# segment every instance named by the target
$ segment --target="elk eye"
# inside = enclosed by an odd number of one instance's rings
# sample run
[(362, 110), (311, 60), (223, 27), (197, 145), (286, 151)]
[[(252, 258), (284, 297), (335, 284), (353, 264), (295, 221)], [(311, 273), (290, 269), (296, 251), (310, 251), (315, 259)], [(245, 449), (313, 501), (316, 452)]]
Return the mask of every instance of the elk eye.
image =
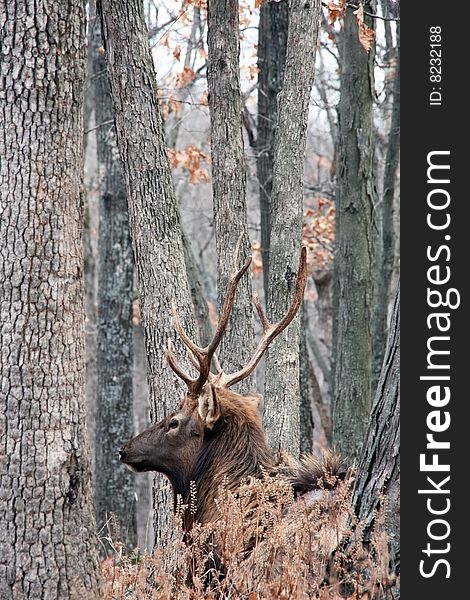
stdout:
[(176, 429), (179, 425), (179, 421), (176, 419), (171, 419), (169, 423), (169, 429)]

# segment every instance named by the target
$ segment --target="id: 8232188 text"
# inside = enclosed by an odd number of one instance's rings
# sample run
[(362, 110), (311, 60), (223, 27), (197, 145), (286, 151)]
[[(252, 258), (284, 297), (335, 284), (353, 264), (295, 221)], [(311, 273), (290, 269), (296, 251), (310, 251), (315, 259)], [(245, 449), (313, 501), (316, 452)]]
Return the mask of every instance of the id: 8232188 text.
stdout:
[(429, 102), (430, 106), (442, 106), (442, 88), (441, 84), (442, 80), (442, 31), (440, 26), (431, 26), (429, 29), (429, 80), (431, 87), (429, 98)]

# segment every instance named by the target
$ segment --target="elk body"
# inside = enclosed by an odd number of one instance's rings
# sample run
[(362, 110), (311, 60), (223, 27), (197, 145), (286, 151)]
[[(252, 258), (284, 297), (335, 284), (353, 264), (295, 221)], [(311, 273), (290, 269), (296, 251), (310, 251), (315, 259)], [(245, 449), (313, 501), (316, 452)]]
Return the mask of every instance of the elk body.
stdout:
[[(176, 359), (169, 340), (166, 356), (170, 367), (186, 384), (188, 389), (177, 410), (132, 439), (123, 446), (120, 455), (121, 461), (135, 472), (158, 471), (167, 476), (172, 485), (176, 507), (178, 495), (186, 505), (190, 498), (190, 483), (194, 481), (197, 491), (197, 503), (195, 514), (186, 515), (185, 527), (190, 528), (194, 520), (203, 524), (217, 519), (216, 499), (221, 483), (229, 490), (236, 490), (242, 481), (252, 477), (262, 479), (263, 473), (275, 471), (277, 461), (268, 445), (262, 425), (259, 407), (261, 395), (240, 395), (229, 388), (251, 374), (270, 343), (285, 329), (295, 316), (302, 301), (306, 280), (306, 249), (302, 249), (294, 299), (284, 318), (278, 324), (269, 324), (256, 295), (253, 301), (263, 327), (263, 333), (253, 357), (245, 367), (233, 374), (224, 373), (220, 367), (215, 353), (228, 322), (233, 305), (237, 284), (250, 265), (251, 258), (237, 271), (241, 242), (240, 238), (236, 251), (232, 275), (216, 332), (212, 341), (206, 348), (201, 348), (188, 338), (181, 325), (174, 305), (173, 318), (178, 334), (190, 352), (191, 360), (199, 375), (194, 379), (180, 367)], [(302, 494), (317, 487), (317, 480), (323, 473), (324, 466), (310, 458), (302, 463), (294, 463), (284, 473), (291, 482), (295, 492)], [(336, 471), (339, 464), (335, 457), (330, 457), (329, 471)], [(216, 366), (217, 374), (211, 372), (212, 362)]]

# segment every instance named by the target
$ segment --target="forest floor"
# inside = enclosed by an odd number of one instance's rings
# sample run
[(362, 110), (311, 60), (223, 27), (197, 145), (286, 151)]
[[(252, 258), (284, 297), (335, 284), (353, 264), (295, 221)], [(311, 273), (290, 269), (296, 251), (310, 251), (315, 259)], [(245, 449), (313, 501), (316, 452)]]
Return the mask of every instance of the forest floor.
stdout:
[(388, 537), (385, 528), (385, 512), (378, 514), (368, 544), (364, 543), (364, 526), (354, 517), (351, 501), (351, 479), (340, 483), (334, 492), (323, 490), (299, 501), (294, 499), (290, 486), (278, 478), (266, 476), (262, 481), (256, 480), (243, 486), (235, 493), (221, 487), (218, 501), (219, 521), (202, 526), (197, 524), (189, 533), (183, 534), (183, 512), (194, 510), (195, 497), (188, 506), (181, 506), (175, 518), (173, 531), (169, 533), (166, 545), (152, 554), (135, 552), (126, 555), (122, 544), (107, 538), (114, 552), (102, 562), (107, 600), (167, 600), (173, 598), (184, 600), (206, 599), (269, 600), (279, 599), (304, 600), (377, 599), (399, 597), (397, 578), (389, 572)]

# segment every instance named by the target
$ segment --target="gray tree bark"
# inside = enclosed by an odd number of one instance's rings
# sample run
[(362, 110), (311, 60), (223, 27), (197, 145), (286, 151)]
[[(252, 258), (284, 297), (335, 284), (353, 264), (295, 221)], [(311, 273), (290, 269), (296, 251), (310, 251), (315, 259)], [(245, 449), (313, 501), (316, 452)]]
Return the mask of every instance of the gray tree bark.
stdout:
[(390, 297), (390, 287), (392, 278), (394, 261), (395, 239), (393, 217), (393, 209), (396, 185), (396, 179), (399, 160), (400, 128), (400, 62), (399, 39), (399, 25), (397, 31), (398, 42), (396, 58), (397, 63), (393, 88), (392, 112), (388, 144), (386, 153), (382, 199), (382, 249), (379, 267), (374, 319), (374, 382), (378, 380), (383, 360), (387, 335), (387, 321)]
[[(328, 396), (326, 393), (322, 394), (316, 373), (312, 362), (310, 359), (308, 365), (308, 370), (310, 381), (310, 385), (312, 392), (312, 400), (317, 410), (320, 421), (320, 425), (329, 444), (331, 440), (331, 428), (329, 411)], [(305, 338), (307, 349), (309, 348), (317, 364), (325, 379), (329, 377), (329, 370), (324, 360), (317, 343), (310, 328), (309, 323), (308, 312), (304, 309), (302, 329), (303, 328), (302, 336), (305, 332)], [(302, 367), (301, 369), (301, 386), (302, 384)], [(302, 345), (301, 347), (301, 363), (302, 361)], [(301, 424), (301, 433), (302, 431), (302, 422)]]
[[(222, 306), (231, 272), (236, 245), (240, 235), (244, 234), (240, 263), (245, 260), (250, 250), (247, 222), (246, 200), (245, 195), (246, 182), (243, 135), (243, 124), (239, 72), (239, 5), (237, 0), (208, 0), (208, 51), (207, 74), (211, 123), (211, 143), (213, 200), (216, 233), (218, 305)], [(233, 372), (243, 367), (251, 357), (254, 345), (251, 279), (247, 276), (240, 281), (230, 322), (220, 346), (219, 357), (222, 366), (226, 372)], [(240, 391), (250, 391), (254, 380), (250, 377), (237, 386)]]
[[(134, 429), (139, 432), (148, 427), (150, 410), (147, 377), (147, 360), (145, 346), (145, 334), (141, 324), (134, 324), (134, 368), (133, 387), (134, 409)], [(152, 503), (154, 473), (148, 472), (136, 478), (134, 488), (137, 495), (137, 521), (138, 549), (152, 551), (154, 541)]]
[[(318, 0), (306, 3), (301, 0), (291, 0), (289, 7), (289, 26), (283, 86), (278, 98), (278, 121), (274, 144), (274, 157), (268, 299), (267, 304), (270, 321), (278, 321), (285, 313), (292, 299), (302, 239), (303, 199), (303, 173), (310, 92), (313, 84), (316, 47), (321, 7)], [(299, 454), (300, 434), (299, 404), (300, 400), (299, 375), (300, 322), (299, 315), (279, 337), (268, 353), (266, 363), (265, 406), (265, 423), (269, 440), (275, 452), (283, 448), (295, 455)]]
[(263, 278), (265, 297), (268, 298), (270, 240), (271, 234), (272, 186), (273, 182), (274, 140), (277, 123), (277, 107), (278, 95), (282, 89), (287, 47), (288, 23), (289, 8), (287, 0), (283, 0), (279, 2), (263, 2), (260, 8), (258, 50), (258, 105), (256, 150), (257, 154), (257, 174), (258, 178), (261, 225), (261, 253), (263, 264)]
[[(189, 335), (194, 334), (190, 293), (186, 273), (180, 218), (167, 155), (161, 114), (159, 109), (155, 74), (150, 51), (142, 4), (140, 0), (103, 0), (99, 3), (108, 71), (113, 99), (118, 145), (121, 157), (128, 198), (130, 227), (139, 284), (140, 307), (145, 330), (150, 401), (153, 421), (157, 421), (174, 408), (185, 391), (183, 384), (175, 379), (164, 358), (164, 350), (169, 336), (174, 339), (176, 350), (184, 360), (184, 354), (180, 341), (176, 340), (171, 318), (171, 303), (174, 298), (183, 323)], [(155, 529), (156, 543), (161, 544), (169, 513), (168, 484), (158, 476), (155, 487)]]
[(376, 194), (373, 167), (373, 61), (358, 41), (358, 28), (353, 9), (348, 8), (344, 21), (339, 112), (339, 160), (336, 199), (336, 237), (334, 271), (334, 293), (335, 325), (333, 329), (333, 411), (332, 428), (333, 442), (337, 449), (351, 461), (359, 458), (369, 422), (371, 406), (372, 350), (371, 335), (371, 322), (373, 279), (373, 254), (372, 223)]
[(353, 503), (357, 517), (366, 523), (365, 538), (367, 540), (374, 523), (375, 515), (384, 494), (386, 498), (386, 526), (390, 539), (390, 553), (392, 570), (399, 571), (400, 546), (399, 523), (400, 431), (400, 294), (399, 287), (396, 293), (383, 365), (374, 401), (370, 423), (362, 454), (362, 458), (358, 468), (353, 496)]
[(86, 78), (84, 87), (83, 118), (84, 136), (83, 140), (84, 166), (84, 217), (83, 240), (84, 270), (85, 304), (85, 353), (86, 367), (85, 376), (87, 429), (92, 458), (92, 472), (94, 477), (95, 454), (96, 392), (96, 338), (97, 316), (97, 239), (98, 219), (94, 189), (97, 162), (96, 155), (95, 139), (90, 144), (90, 134), (85, 133), (95, 125), (94, 104), (94, 92), (92, 82), (93, 63), (91, 50), (93, 27), (96, 17), (95, 2), (88, 2), (88, 9)]
[(200, 341), (203, 346), (209, 345), (213, 337), (213, 333), (210, 321), (208, 304), (204, 292), (200, 274), (190, 242), (187, 235), (183, 231), (183, 244), (186, 269), (196, 323)]
[[(99, 185), (99, 251), (97, 348), (96, 440), (95, 453), (95, 480), (97, 525), (100, 530), (113, 513), (117, 517), (120, 538), (130, 550), (137, 545), (136, 518), (136, 509), (133, 474), (120, 464), (118, 450), (124, 441), (133, 436), (133, 331), (132, 320), (133, 256), (129, 230), (126, 190), (116, 140), (114, 122), (100, 127), (96, 130)], [(107, 74), (99, 20), (95, 19), (92, 41), (94, 93), (95, 112), (97, 124), (113, 121), (114, 117), (111, 94)]]
[(300, 349), (299, 377), (300, 395), (300, 415), (299, 452), (302, 454), (311, 453), (313, 446), (313, 432), (314, 428), (313, 409), (314, 396), (318, 394), (320, 390), (309, 357), (307, 345), (307, 320), (305, 317), (306, 309), (303, 302), (300, 309), (301, 314)]
[(2, 4), (0, 11), (2, 68), (0, 78), (0, 163), (1, 217), (0, 238), (2, 383), (0, 421), (0, 521), (3, 525), (0, 540), (0, 598), (7, 600), (40, 598), (44, 600), (95, 599), (100, 596), (100, 573), (91, 485), (90, 457), (85, 428), (83, 255), (82, 248), (83, 209), (82, 196), (83, 158), (83, 90), (85, 71), (85, 5), (78, 0), (60, 2), (20, 0)]

